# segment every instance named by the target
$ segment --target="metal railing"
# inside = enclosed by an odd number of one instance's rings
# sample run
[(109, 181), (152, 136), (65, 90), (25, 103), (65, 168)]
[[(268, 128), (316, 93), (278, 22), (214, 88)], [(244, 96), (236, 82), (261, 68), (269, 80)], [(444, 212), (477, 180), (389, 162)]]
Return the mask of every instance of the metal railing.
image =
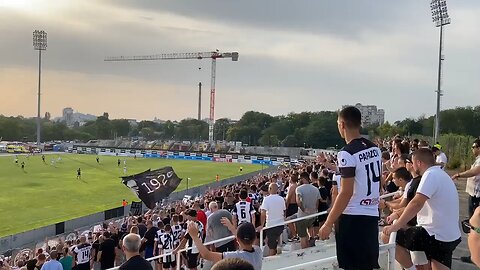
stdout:
[[(380, 249), (383, 253), (388, 252), (389, 270), (395, 270), (395, 246), (396, 233), (392, 233), (389, 240), (389, 244), (380, 245)], [(262, 251), (264, 250), (263, 239), (264, 230), (275, 227), (281, 226), (298, 221), (315, 217), (329, 213), (328, 211), (324, 211), (318, 213), (286, 221), (279, 224), (262, 228), (260, 232), (260, 244)], [(173, 254), (173, 252), (167, 253), (152, 257), (146, 260), (150, 262), (157, 259), (161, 259), (168, 256), (175, 255), (177, 264), (176, 269), (180, 270), (181, 253), (194, 249), (194, 247), (187, 247), (189, 248), (180, 249), (177, 254)], [(327, 258), (321, 259), (314, 262), (309, 262), (304, 264), (307, 266), (320, 263), (327, 263), (335, 261), (338, 257), (335, 256)], [(205, 246), (229, 240), (234, 240), (235, 236), (234, 235), (219, 239), (204, 243)], [(383, 199), (389, 197), (402, 193), (398, 192), (393, 192), (391, 193), (385, 194), (379, 197), (379, 199)], [(115, 270), (120, 268), (116, 267), (115, 268), (111, 268), (108, 270)], [(281, 270), (291, 269), (295, 269), (287, 267)]]
[[(268, 226), (264, 227), (260, 232), (260, 243), (263, 243), (264, 234), (264, 230), (285, 225), (296, 222), (306, 219), (314, 218), (318, 216), (328, 214), (328, 211), (324, 211), (322, 212), (321, 212), (302, 217), (289, 220), (276, 225)], [(382, 199), (394, 196), (401, 193), (397, 191), (398, 192), (394, 192), (386, 194), (385, 194), (379, 197), (379, 199)], [(264, 249), (264, 245), (261, 244), (261, 248), (263, 252)]]

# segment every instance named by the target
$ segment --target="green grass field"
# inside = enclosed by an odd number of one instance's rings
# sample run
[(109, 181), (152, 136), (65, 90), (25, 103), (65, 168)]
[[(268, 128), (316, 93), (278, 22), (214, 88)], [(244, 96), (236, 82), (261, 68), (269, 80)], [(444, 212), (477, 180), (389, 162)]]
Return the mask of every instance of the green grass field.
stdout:
[[(138, 200), (130, 190), (122, 184), (119, 177), (123, 175), (123, 157), (121, 157), (122, 164), (117, 168), (117, 157), (100, 156), (100, 164), (96, 164), (95, 155), (54, 154), (56, 155), (46, 155), (46, 164), (42, 163), (41, 155), (31, 156), (18, 156), (19, 160), (18, 165), (15, 165), (14, 156), (0, 156), (0, 237), (25, 231), (121, 206), (122, 199), (129, 201)], [(218, 163), (203, 161), (192, 161), (157, 159), (127, 158), (127, 174), (134, 174), (145, 170), (149, 168), (154, 169), (166, 166), (172, 166), (179, 177), (184, 179), (177, 190), (185, 189), (187, 176), (191, 178), (189, 186), (196, 186), (215, 181), (216, 173), (223, 179), (239, 175), (239, 164), (229, 163)], [(261, 165), (249, 165), (243, 164), (243, 174), (261, 169)], [(80, 167), (82, 171), (82, 181), (76, 179), (76, 170)], [(61, 157), (61, 160), (56, 162), (55, 166), (51, 166), (51, 159)], [(20, 165), (23, 160), (26, 164), (24, 172)]]

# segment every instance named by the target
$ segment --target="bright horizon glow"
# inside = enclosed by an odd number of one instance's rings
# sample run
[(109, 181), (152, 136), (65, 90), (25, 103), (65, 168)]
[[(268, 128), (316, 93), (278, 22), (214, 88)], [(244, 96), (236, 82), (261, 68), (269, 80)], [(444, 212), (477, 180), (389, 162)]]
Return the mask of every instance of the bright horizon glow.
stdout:
[(6, 8), (23, 11), (27, 11), (33, 10), (33, 0), (0, 0), (0, 8)]

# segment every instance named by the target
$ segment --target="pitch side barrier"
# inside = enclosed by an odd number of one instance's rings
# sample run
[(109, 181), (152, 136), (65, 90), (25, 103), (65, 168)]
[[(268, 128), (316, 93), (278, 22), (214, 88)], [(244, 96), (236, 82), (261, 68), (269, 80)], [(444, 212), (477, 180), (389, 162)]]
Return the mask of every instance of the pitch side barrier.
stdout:
[(194, 151), (172, 151), (164, 150), (142, 149), (108, 147), (98, 147), (79, 145), (75, 145), (72, 147), (68, 148), (67, 152), (81, 154), (91, 154), (124, 157), (164, 158), (167, 159), (192, 160), (208, 161), (219, 162), (253, 164), (261, 164), (269, 166), (276, 166), (288, 163), (292, 160), (289, 156), (245, 154), (233, 153), (218, 153)]

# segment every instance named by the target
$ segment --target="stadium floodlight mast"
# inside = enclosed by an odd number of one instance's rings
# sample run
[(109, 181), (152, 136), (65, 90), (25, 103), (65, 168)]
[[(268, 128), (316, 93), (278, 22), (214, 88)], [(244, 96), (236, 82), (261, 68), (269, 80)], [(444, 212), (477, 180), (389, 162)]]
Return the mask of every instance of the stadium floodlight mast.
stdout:
[(33, 43), (34, 49), (39, 51), (39, 67), (38, 72), (39, 70), (38, 85), (38, 96), (37, 117), (36, 121), (37, 127), (37, 146), (40, 147), (41, 133), (40, 135), (41, 129), (40, 108), (41, 86), (41, 55), (43, 50), (46, 50), (47, 46), (47, 34), (45, 31), (41, 30), (35, 30), (33, 33)]
[(451, 20), (448, 14), (446, 0), (432, 0), (430, 5), (432, 13), (432, 19), (436, 26), (436, 27), (440, 27), (439, 50), (438, 70), (437, 87), (437, 98), (436, 109), (435, 122), (434, 139), (434, 143), (438, 142), (440, 131), (440, 101), (442, 94), (441, 88), (442, 76), (442, 61), (444, 60), (443, 49), (443, 26), (450, 24)]

